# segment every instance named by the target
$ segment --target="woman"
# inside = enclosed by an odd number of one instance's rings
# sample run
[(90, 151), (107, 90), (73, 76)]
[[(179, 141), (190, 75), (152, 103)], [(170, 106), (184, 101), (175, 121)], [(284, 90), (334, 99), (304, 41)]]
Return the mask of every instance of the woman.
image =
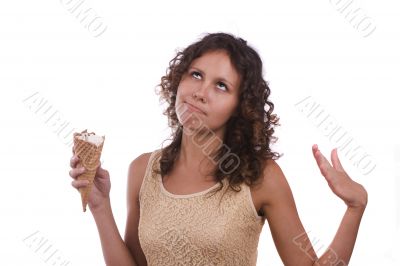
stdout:
[[(267, 220), (278, 252), (285, 265), (348, 265), (363, 213), (367, 204), (367, 193), (363, 186), (353, 181), (343, 169), (335, 148), (331, 154), (332, 165), (319, 151), (317, 145), (313, 145), (312, 151), (318, 166), (333, 192), (348, 206), (335, 237), (326, 252), (317, 258), (298, 215), (290, 187), (281, 169), (275, 161), (281, 156), (271, 151), (270, 146), (273, 139), (274, 128), (280, 119), (272, 113), (274, 105), (268, 99), (271, 91), (262, 76), (262, 63), (258, 54), (244, 40), (225, 33), (212, 33), (207, 35), (178, 53), (170, 63), (167, 73), (160, 79), (160, 98), (170, 103), (166, 111), (172, 131), (172, 141), (167, 147), (140, 155), (129, 165), (127, 197), (128, 214), (124, 241), (120, 236), (112, 214), (109, 194), (111, 185), (108, 171), (99, 166), (88, 204), (95, 219), (100, 236), (106, 265), (256, 265), (258, 239), (265, 220)], [(76, 169), (78, 158), (72, 156), (70, 176), (75, 179), (71, 185), (77, 189), (86, 185), (85, 181), (78, 181), (77, 176), (83, 173), (84, 169)]]

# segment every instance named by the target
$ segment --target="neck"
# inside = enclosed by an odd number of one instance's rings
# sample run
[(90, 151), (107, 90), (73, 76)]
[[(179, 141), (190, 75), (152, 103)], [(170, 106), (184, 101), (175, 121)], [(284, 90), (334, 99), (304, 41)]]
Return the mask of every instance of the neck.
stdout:
[(223, 143), (223, 138), (224, 130), (221, 130), (219, 133), (210, 131), (199, 131), (193, 134), (188, 134), (185, 129), (182, 134), (181, 146), (178, 154), (177, 163), (183, 171), (195, 171), (194, 176), (198, 175), (203, 176), (208, 174), (214, 169), (218, 166), (215, 160), (212, 155), (220, 148)]

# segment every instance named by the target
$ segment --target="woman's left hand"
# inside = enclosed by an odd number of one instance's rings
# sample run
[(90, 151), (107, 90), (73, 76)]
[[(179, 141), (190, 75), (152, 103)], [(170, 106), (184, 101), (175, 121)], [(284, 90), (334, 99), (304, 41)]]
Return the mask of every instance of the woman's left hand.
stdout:
[(342, 199), (349, 208), (359, 208), (363, 209), (366, 207), (368, 200), (368, 194), (364, 187), (360, 184), (352, 180), (345, 171), (340, 162), (337, 152), (337, 148), (333, 149), (331, 153), (331, 157), (332, 165), (330, 163), (320, 151), (315, 143), (312, 147), (313, 154), (321, 173), (325, 178), (328, 184), (331, 189), (338, 197)]

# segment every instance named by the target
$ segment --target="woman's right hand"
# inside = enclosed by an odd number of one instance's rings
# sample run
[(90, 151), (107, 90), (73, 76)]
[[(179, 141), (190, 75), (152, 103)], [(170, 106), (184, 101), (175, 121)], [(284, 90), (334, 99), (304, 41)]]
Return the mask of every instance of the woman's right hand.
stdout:
[[(88, 206), (92, 212), (101, 208), (109, 201), (109, 196), (111, 188), (110, 176), (108, 170), (101, 168), (101, 162), (97, 169), (91, 190), (89, 194), (88, 201)], [(72, 169), (69, 171), (69, 175), (74, 179), (70, 184), (79, 191), (79, 188), (87, 186), (89, 182), (86, 180), (79, 180), (76, 178), (84, 172), (83, 166), (80, 168), (76, 168), (80, 160), (77, 155), (73, 155), (70, 160), (70, 165)]]

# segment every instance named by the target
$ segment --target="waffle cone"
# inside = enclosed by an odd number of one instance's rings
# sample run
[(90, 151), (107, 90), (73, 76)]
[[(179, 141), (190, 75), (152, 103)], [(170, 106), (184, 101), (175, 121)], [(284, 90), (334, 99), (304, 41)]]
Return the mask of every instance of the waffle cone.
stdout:
[(103, 136), (103, 141), (98, 147), (94, 144), (79, 138), (83, 133), (91, 135), (95, 135), (95, 133), (88, 133), (86, 129), (80, 133), (74, 133), (74, 154), (78, 156), (79, 161), (76, 167), (79, 168), (83, 166), (86, 170), (85, 172), (77, 177), (77, 180), (87, 180), (90, 182), (87, 186), (79, 188), (80, 193), (82, 202), (83, 212), (86, 212), (86, 206), (87, 208), (89, 194), (92, 188), (95, 176), (97, 169), (100, 165), (100, 158), (104, 142), (104, 136)]

